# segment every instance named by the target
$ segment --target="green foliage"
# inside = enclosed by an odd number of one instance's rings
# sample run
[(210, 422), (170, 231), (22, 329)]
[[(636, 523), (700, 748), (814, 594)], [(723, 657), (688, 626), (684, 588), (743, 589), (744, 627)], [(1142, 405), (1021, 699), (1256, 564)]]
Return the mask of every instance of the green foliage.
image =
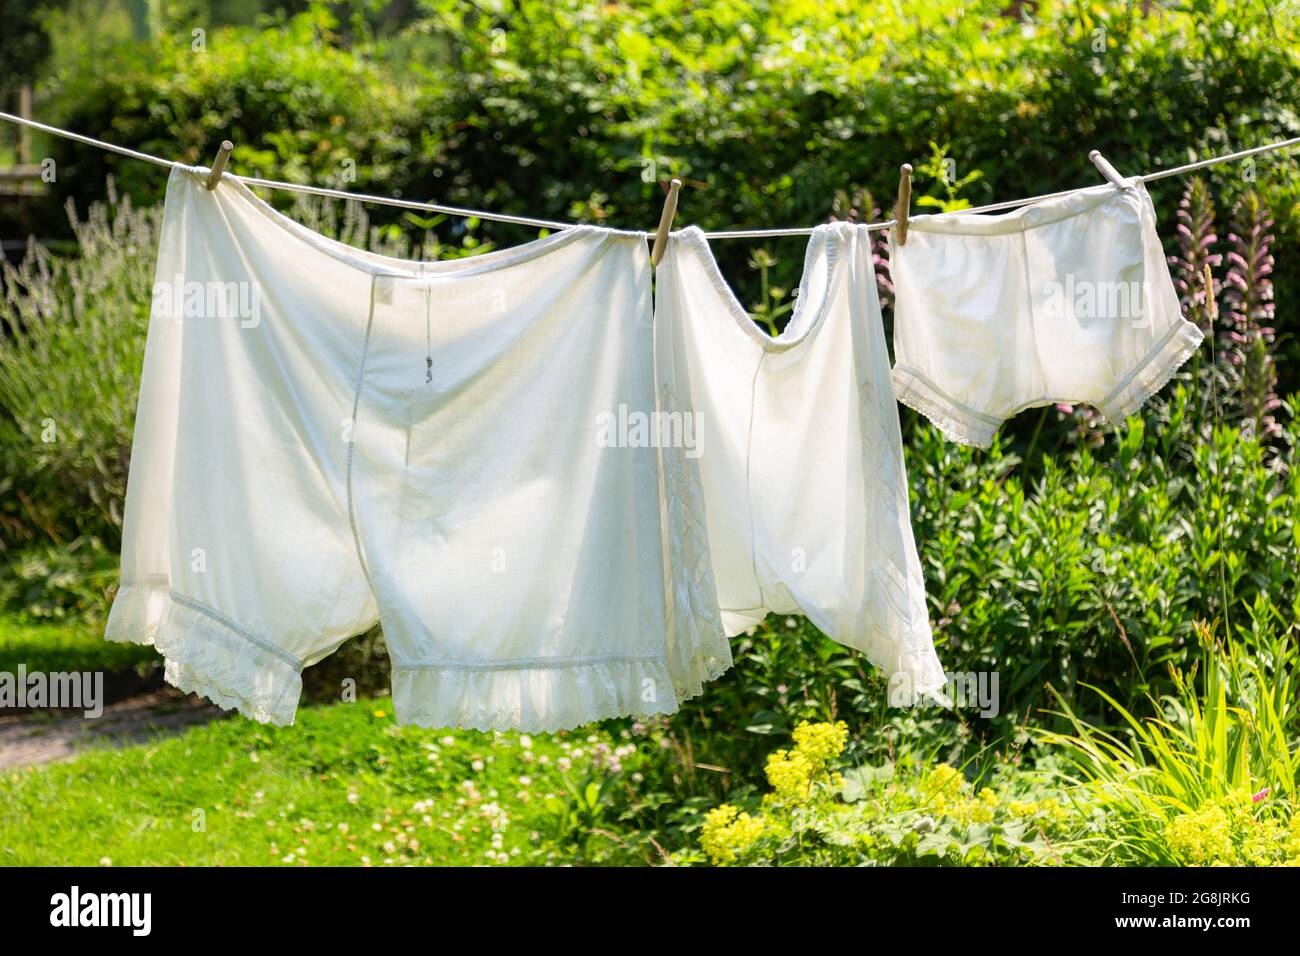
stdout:
[[(802, 724), (796, 729), (794, 749), (776, 751), (767, 759), (766, 772), (773, 791), (741, 807), (726, 803), (705, 813), (698, 840), (705, 859), (716, 864), (777, 865), (1012, 865), (1063, 863), (1054, 843), (1065, 838), (1071, 817), (1063, 796), (1052, 792), (1030, 775), (1005, 776), (1003, 787), (971, 785), (959, 770), (941, 761), (927, 768), (907, 755), (899, 762), (834, 769), (848, 736), (844, 724)], [(700, 856), (688, 850), (678, 855), (679, 862), (701, 862)]]
[[(407, 165), (422, 118), (410, 107), (411, 91), (369, 60), (335, 43), (333, 17), (322, 7), (315, 12), (249, 27), (209, 27), (204, 20), (202, 35), (194, 36), (195, 21), (181, 12), (150, 40), (103, 45), (93, 37), (79, 57), (63, 57), (54, 85), (58, 93), (41, 112), (54, 123), (161, 156), (200, 165), (208, 165), (223, 138), (236, 144), (230, 168), (247, 174), (361, 190), (389, 192), (411, 180)], [(112, 173), (124, 191), (136, 197), (160, 197), (166, 178), (157, 168), (64, 140), (48, 143), (64, 194), (83, 206), (100, 197), (99, 185)]]
[[(952, 178), (919, 178), (916, 198), (981, 203), (1098, 181), (1085, 153), (1096, 145), (1125, 173), (1157, 168), (1294, 135), (1300, 128), (1292, 96), (1300, 71), (1294, 8), (1200, 0), (1171, 5), (980, 2), (865, 6), (848, 1), (723, 0), (705, 5), (679, 0), (594, 5), (580, 0), (525, 0), (468, 4), (454, 0), (424, 0), (407, 19), (376, 24), (368, 9), (317, 3), (293, 19), (208, 29), (204, 51), (191, 50), (194, 16), (182, 6), (149, 43), (78, 36), (72, 21), (58, 35), (58, 74), (41, 88), (40, 113), (89, 133), (170, 157), (206, 164), (223, 135), (235, 140), (234, 169), (300, 181), (337, 183), (344, 159), (356, 160), (355, 187), (518, 213), (649, 228), (663, 201), (657, 181), (686, 176), (681, 218), (708, 227), (807, 224), (826, 218), (836, 191), (864, 188), (877, 197), (894, 195), (900, 161), (924, 167), (938, 149), (956, 163)], [(1253, 185), (1277, 214), (1278, 301), (1300, 301), (1300, 207), (1295, 155), (1275, 154), (1250, 167), (1256, 182), (1244, 182), (1242, 166), (1211, 172), (1228, 205)], [(110, 167), (138, 198), (162, 192), (158, 170), (51, 141), (63, 183), (86, 201)], [(797, 278), (799, 242), (789, 241), (769, 282), (791, 290)], [(720, 248), (725, 272), (741, 276), (752, 249), (740, 241)], [(1152, 183), (1157, 208), (1172, 214), (1179, 183)], [(487, 236), (504, 245), (530, 236), (518, 227), (494, 224)], [(1300, 388), (1293, 376), (1280, 382), (1281, 395)], [(757, 297), (756, 282), (748, 281), (743, 299)]]
[(5, 30), (0, 36), (0, 62), (5, 63), (5, 72), (0, 78), (0, 102), (5, 102), (20, 84), (34, 81), (37, 68), (49, 54), (51, 43), (45, 24), (50, 8), (56, 5), (48, 0), (0, 0), (0, 22), (5, 23)]
[(1191, 421), (1188, 393), (1179, 386), (1166, 401), (1156, 401), (1122, 427), (1099, 453), (1080, 447), (1042, 460), (1036, 475), (997, 446), (985, 455), (945, 443), (931, 428), (917, 428), (906, 450), (914, 504), (914, 529), (921, 551), (941, 659), (953, 671), (999, 671), (1004, 720), (1022, 720), (1046, 704), (1048, 683), (1072, 701), (1080, 683), (1099, 685), (1125, 702), (1168, 686), (1168, 668), (1187, 669), (1201, 653), (1193, 632), (1196, 622), (1240, 615), (1257, 600), (1273, 603), (1291, 621), (1300, 620), (1300, 478), (1293, 467), (1273, 461), (1265, 445), (1234, 428)]
[(1081, 838), (1081, 843), (1106, 863), (1172, 865), (1192, 863), (1265, 864), (1289, 861), (1300, 866), (1300, 815), (1293, 816), (1300, 792), (1300, 746), (1296, 743), (1300, 650), (1293, 636), (1272, 645), (1275, 655), (1252, 654), (1251, 642), (1243, 640), (1215, 648), (1204, 628), (1200, 638), (1211, 644), (1200, 673), (1176, 674), (1173, 693), (1148, 701), (1149, 717), (1140, 718), (1108, 694), (1096, 692), (1121, 719), (1121, 727), (1111, 732), (1084, 722), (1061, 700), (1072, 733), (1042, 732), (1041, 739), (1072, 761), (1087, 792), (1105, 814), (1106, 828)]
[(119, 562), (116, 553), (105, 548), (97, 539), (82, 537), (63, 545), (28, 548), (0, 562), (0, 607), (18, 610), (30, 619), (48, 621), (84, 621), (98, 619), (118, 584)]

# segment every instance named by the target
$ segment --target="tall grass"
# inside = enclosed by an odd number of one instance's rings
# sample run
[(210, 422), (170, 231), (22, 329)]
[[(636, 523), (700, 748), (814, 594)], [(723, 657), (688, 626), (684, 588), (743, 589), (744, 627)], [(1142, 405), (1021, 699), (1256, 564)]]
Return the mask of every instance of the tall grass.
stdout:
[(1148, 698), (1150, 713), (1141, 717), (1102, 690), (1092, 689), (1119, 716), (1118, 729), (1106, 730), (1081, 720), (1058, 693), (1057, 700), (1073, 733), (1037, 732), (1037, 739), (1065, 756), (1077, 774), (1075, 781), (1103, 812), (1094, 830), (1080, 839), (1105, 862), (1174, 865), (1188, 862), (1188, 848), (1180, 845), (1180, 821), (1197, 823), (1222, 819), (1232, 833), (1217, 862), (1254, 862), (1251, 853), (1268, 854), (1259, 837), (1270, 833), (1280, 841), (1285, 833), (1278, 825), (1291, 818), (1300, 796), (1300, 722), (1297, 718), (1300, 661), (1295, 632), (1279, 634), (1272, 629), (1277, 615), (1269, 611), (1270, 621), (1256, 620), (1233, 641), (1215, 640), (1208, 625), (1199, 625), (1198, 634), (1205, 647), (1204, 665), (1187, 674), (1174, 674), (1174, 691), (1160, 699)]

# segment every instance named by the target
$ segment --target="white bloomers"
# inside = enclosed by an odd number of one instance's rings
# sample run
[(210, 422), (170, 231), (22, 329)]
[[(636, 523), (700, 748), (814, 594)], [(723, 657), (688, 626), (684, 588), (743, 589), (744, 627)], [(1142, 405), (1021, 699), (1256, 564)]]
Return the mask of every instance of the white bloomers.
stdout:
[(549, 731), (613, 716), (669, 713), (730, 665), (699, 509), (698, 471), (682, 450), (606, 440), (617, 417), (658, 413), (647, 247), (642, 235), (578, 226), (511, 250), (424, 264), (362, 252), (293, 223), (229, 177), (209, 192), (198, 169), (176, 168), (169, 181), (126, 503), (121, 583), (106, 631), (110, 639), (153, 643), (165, 658), (168, 680), (262, 721), (292, 723), (304, 670), (380, 620), (391, 661), (394, 704), (399, 723)]
[(928, 417), (950, 440), (987, 448), (1002, 421), (1029, 407), (1061, 403), (1089, 403), (1111, 421), (1120, 422), (1165, 384), (1202, 342), (1201, 329), (1184, 319), (1156, 229), (1154, 208), (1142, 180), (1132, 179), (1121, 189), (1107, 183), (1000, 215), (954, 214), (911, 218), (905, 244), (898, 245), (891, 230), (890, 264), (896, 295), (894, 322), (895, 366), (893, 376), (898, 399)]
[(816, 228), (808, 245), (796, 310), (783, 332), (774, 338), (756, 326), (722, 277), (703, 233), (692, 227), (672, 235), (656, 277), (656, 356), (668, 391), (662, 405), (690, 418), (702, 484), (709, 545), (726, 632), (734, 635), (761, 621), (767, 613), (803, 613), (832, 639), (864, 652), (890, 678), (890, 704), (910, 704), (923, 694), (940, 693), (946, 679), (934, 649), (920, 565), (912, 534), (897, 408), (894, 397), (867, 230), (841, 222)]

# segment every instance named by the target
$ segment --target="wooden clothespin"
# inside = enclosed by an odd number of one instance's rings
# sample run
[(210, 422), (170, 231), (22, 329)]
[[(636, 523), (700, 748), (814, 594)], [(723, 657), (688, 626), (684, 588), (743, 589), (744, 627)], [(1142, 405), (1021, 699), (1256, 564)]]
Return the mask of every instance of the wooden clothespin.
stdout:
[(1109, 182), (1119, 188), (1125, 188), (1126, 184), (1118, 172), (1105, 158), (1098, 150), (1094, 149), (1087, 154), (1089, 159), (1105, 178)]
[(230, 155), (233, 150), (233, 143), (225, 139), (221, 144), (218, 152), (211, 166), (206, 182), (206, 188), (210, 191), (214, 190), (221, 179)]
[(682, 182), (679, 178), (673, 178), (670, 183), (652, 248), (651, 257), (652, 265), (656, 267), (660, 264), (665, 250), (668, 234), (675, 216)]
[(900, 178), (895, 215), (894, 237), (897, 245), (901, 246), (905, 245), (907, 237), (911, 190), (911, 180), (913, 169), (910, 164), (904, 163), (900, 168)]

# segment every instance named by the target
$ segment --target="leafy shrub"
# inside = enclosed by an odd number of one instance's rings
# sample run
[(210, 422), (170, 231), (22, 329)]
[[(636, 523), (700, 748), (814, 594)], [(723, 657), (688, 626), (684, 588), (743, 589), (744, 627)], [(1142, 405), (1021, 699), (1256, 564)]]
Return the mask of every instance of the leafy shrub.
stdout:
[(22, 611), (26, 617), (44, 620), (91, 618), (99, 616), (118, 584), (119, 567), (116, 554), (105, 548), (98, 539), (82, 537), (60, 546), (48, 546), (24, 549), (0, 566), (0, 608)]
[[(951, 198), (952, 185), (934, 175), (932, 144), (942, 144), (971, 203), (1013, 198), (1099, 181), (1082, 144), (1097, 146), (1127, 174), (1296, 135), (1293, 92), (1300, 73), (1295, 10), (1247, 4), (1226, 15), (1217, 0), (1192, 0), (1176, 5), (976, 2), (865, 10), (845, 0), (817, 3), (728, 0), (703, 5), (675, 0), (594, 6), (581, 0), (522, 0), (507, 5), (428, 0), (371, 31), (321, 2), (289, 20), (209, 29), (203, 53), (190, 50), (193, 15), (182, 6), (151, 43), (74, 40), (76, 22), (56, 34), (56, 45), (85, 44), (83, 56), (56, 49), (59, 74), (38, 90), (40, 112), (81, 131), (191, 162), (207, 162), (223, 135), (236, 141), (235, 170), (336, 185), (345, 160), (356, 160), (354, 187), (540, 216), (653, 227), (663, 198), (656, 182), (678, 173), (690, 181), (679, 216), (706, 227), (808, 224), (828, 216), (835, 193), (861, 188), (880, 198), (894, 195), (900, 161), (918, 166), (917, 203)], [(1259, 189), (1277, 216), (1278, 300), (1299, 297), (1300, 179), (1294, 155), (1275, 154), (1210, 172), (1230, 208), (1247, 188)], [(111, 168), (140, 200), (162, 191), (158, 171), (59, 142), (63, 189), (93, 190)], [(771, 286), (794, 289), (801, 240), (775, 242)], [(757, 280), (742, 268), (754, 251), (748, 242), (718, 243), (724, 267), (757, 296)], [(1181, 186), (1174, 180), (1152, 183), (1158, 209), (1171, 208)], [(493, 223), (486, 234), (500, 243), (531, 237), (521, 227)], [(1284, 373), (1280, 395), (1300, 389), (1300, 380)], [(1281, 337), (1287, 356), (1300, 357), (1300, 343)]]
[(1168, 684), (1168, 668), (1187, 669), (1201, 651), (1193, 631), (1196, 622), (1238, 615), (1260, 597), (1273, 601), (1296, 621), (1295, 597), (1300, 576), (1300, 477), (1287, 461), (1280, 466), (1261, 442), (1226, 424), (1204, 434), (1189, 419), (1189, 394), (1179, 386), (1167, 401), (1154, 402), (1120, 429), (1112, 446), (1097, 452), (1082, 447), (1046, 460), (1037, 479), (1017, 474), (1018, 461), (996, 446), (985, 455), (950, 445), (929, 428), (917, 428), (907, 452), (914, 505), (914, 530), (920, 545), (941, 659), (951, 671), (999, 671), (1003, 718), (1022, 719), (1046, 704), (1048, 682), (1073, 701), (1079, 683), (1096, 684), (1126, 702)]
[[(173, 160), (207, 165), (223, 138), (235, 142), (231, 170), (296, 182), (388, 192), (410, 179), (404, 168), (420, 118), (411, 110), (409, 90), (372, 62), (341, 47), (331, 33), (335, 20), (322, 6), (311, 12), (249, 28), (228, 26), (208, 28), (196, 50), (192, 14), (182, 10), (150, 40), (104, 44), (94, 37), (79, 57), (65, 57), (47, 114), (55, 124)], [(166, 172), (135, 160), (124, 160), (89, 146), (58, 139), (49, 144), (63, 194), (84, 206), (99, 198), (98, 188), (107, 174), (115, 175), (123, 190), (141, 201), (162, 197)]]

